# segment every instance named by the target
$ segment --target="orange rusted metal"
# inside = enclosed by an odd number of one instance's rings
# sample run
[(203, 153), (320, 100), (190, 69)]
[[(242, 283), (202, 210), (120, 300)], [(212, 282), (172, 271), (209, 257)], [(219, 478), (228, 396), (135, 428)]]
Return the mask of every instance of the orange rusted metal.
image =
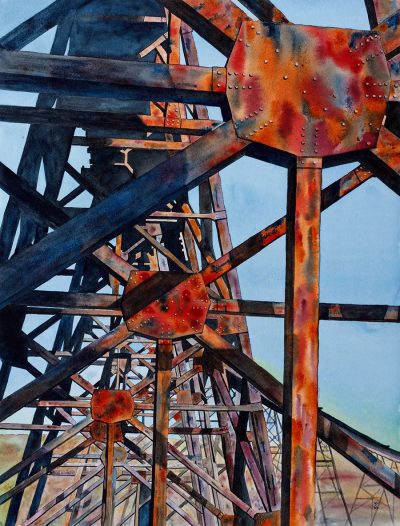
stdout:
[[(122, 302), (122, 309), (127, 326), (131, 330), (152, 337), (173, 339), (198, 333), (202, 331), (206, 318), (210, 302), (204, 282), (200, 274), (187, 275), (169, 272), (139, 271), (133, 271), (127, 283)], [(152, 278), (160, 279), (175, 284), (174, 288), (153, 301), (138, 312), (134, 310), (139, 300), (146, 292), (146, 284), (151, 284)]]
[(303, 526), (314, 524), (315, 478), (316, 444), (318, 408), (318, 349), (319, 293), (320, 232), (321, 192), (321, 159), (298, 159), (297, 166), (289, 173), (286, 260), (285, 363), (284, 370), (282, 492), (282, 523)]
[[(90, 427), (90, 432), (94, 440), (99, 442), (106, 443), (107, 439), (107, 423), (97, 420), (95, 420)], [(115, 423), (115, 431), (114, 438), (115, 442), (119, 442), (123, 441), (123, 435), (122, 428), (120, 423)]]
[(299, 156), (330, 156), (374, 147), (385, 114), (389, 92), (389, 71), (378, 33), (369, 31), (359, 31), (284, 24), (263, 24), (259, 22), (244, 22), (227, 64), (228, 76), (227, 96), (238, 136), (262, 144)]
[(129, 391), (100, 389), (93, 392), (91, 403), (92, 418), (108, 424), (124, 421), (132, 417), (134, 408), (134, 404), (131, 393)]

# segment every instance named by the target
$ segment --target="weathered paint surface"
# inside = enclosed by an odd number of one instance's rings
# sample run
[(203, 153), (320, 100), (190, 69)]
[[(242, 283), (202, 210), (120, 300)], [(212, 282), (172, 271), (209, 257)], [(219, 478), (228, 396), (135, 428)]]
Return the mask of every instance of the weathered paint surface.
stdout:
[(91, 401), (91, 410), (93, 419), (110, 424), (127, 420), (132, 417), (134, 406), (132, 397), (129, 391), (119, 390), (99, 389), (95, 391), (94, 390)]
[[(204, 282), (200, 274), (195, 274), (183, 279), (188, 275), (163, 272), (159, 273), (152, 271), (133, 271), (127, 284), (122, 302), (122, 308), (127, 325), (130, 330), (153, 337), (173, 339), (201, 332), (205, 322), (210, 302)], [(171, 284), (175, 285), (169, 292), (161, 295), (138, 312), (131, 310), (138, 307), (139, 301), (138, 297), (146, 299), (146, 283), (152, 285), (151, 278), (159, 278), (165, 282), (170, 278), (174, 280)]]
[(296, 168), (289, 172), (286, 259), (286, 290), (284, 388), (282, 484), (282, 523), (303, 526), (314, 524), (315, 476), (316, 446), (318, 406), (318, 345), (319, 299), (320, 229), (322, 163), (320, 159), (298, 159)]
[(238, 136), (259, 143), (299, 156), (315, 156), (322, 157), (371, 148), (375, 145), (385, 112), (389, 93), (389, 74), (385, 56), (377, 32), (371, 32), (281, 24), (264, 24), (246, 21), (242, 26), (234, 48), (227, 64), (227, 96)]

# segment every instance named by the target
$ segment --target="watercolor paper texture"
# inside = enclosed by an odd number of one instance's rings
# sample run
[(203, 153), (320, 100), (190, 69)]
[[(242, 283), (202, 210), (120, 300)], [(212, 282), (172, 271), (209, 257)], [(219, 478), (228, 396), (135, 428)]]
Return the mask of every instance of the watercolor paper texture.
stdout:
[(56, 525), (213, 526), (393, 526), (400, 523), (400, 335), (399, 252), (400, 184), (400, 4), (399, 0), (234, 0), (35, 0), (0, 0), (0, 526)]

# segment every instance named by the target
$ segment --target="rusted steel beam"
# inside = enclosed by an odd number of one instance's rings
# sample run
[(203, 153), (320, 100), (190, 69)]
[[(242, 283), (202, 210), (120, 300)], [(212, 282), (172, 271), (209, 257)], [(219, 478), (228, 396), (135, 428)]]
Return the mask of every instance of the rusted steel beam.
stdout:
[[(400, 45), (400, 10), (398, 10), (382, 21), (374, 29), (379, 32), (380, 39), (384, 51), (387, 56), (392, 56), (398, 53)], [(398, 6), (400, 9), (400, 2), (398, 2)]]
[(165, 526), (167, 518), (167, 467), (168, 445), (168, 435), (171, 374), (173, 345), (171, 340), (158, 340), (157, 349), (155, 384), (154, 419), (153, 442), (153, 453), (151, 499), (151, 503), (150, 526)]
[(7, 471), (0, 475), (0, 484), (7, 480), (18, 473), (23, 469), (55, 449), (63, 444), (68, 440), (84, 430), (92, 421), (90, 417), (87, 417), (86, 419), (71, 427), (61, 435), (44, 445), (33, 453), (30, 457), (24, 459), (7, 470)]
[[(129, 183), (86, 212), (71, 220), (36, 244), (2, 265), (0, 271), (4, 285), (1, 289), (0, 306), (3, 306), (28, 290), (36, 287), (76, 261), (81, 256), (111, 237), (125, 226), (135, 222), (154, 211), (160, 203), (170, 201), (176, 194), (194, 186), (210, 175), (244, 154), (249, 142), (237, 138), (232, 122), (228, 122), (203, 137), (184, 150), (158, 165), (140, 178)], [(27, 266), (32, 270), (29, 274), (25, 272)], [(130, 208), (123, 205), (127, 202), (131, 202)], [(46, 257), (46, 265), (43, 264), (44, 253)]]
[(276, 7), (270, 0), (241, 0), (241, 3), (247, 7), (258, 19), (264, 22), (272, 23), (287, 23), (288, 21), (286, 17), (281, 10)]
[[(188, 458), (172, 444), (168, 444), (168, 452), (184, 466), (191, 471), (196, 474), (215, 490), (245, 512), (249, 517), (253, 518), (256, 513), (253, 508), (252, 508), (235, 495), (232, 491), (225, 487), (215, 480), (204, 470)], [(129, 422), (148, 438), (152, 439), (152, 435), (149, 429), (135, 418)]]
[(230, 0), (210, 0), (200, 3), (196, 0), (161, 0), (161, 3), (166, 6), (169, 10), (183, 20), (222, 53), (228, 56), (232, 49), (240, 28), (242, 22), (250, 19), (241, 9)]
[(314, 525), (315, 505), (315, 488), (316, 474), (315, 470), (318, 404), (318, 347), (319, 299), (320, 231), (322, 169), (322, 159), (301, 158), (297, 160), (297, 166), (289, 171), (288, 189), (286, 247), (285, 342), (283, 412), (282, 471), (282, 501), (281, 520), (283, 524)]
[(170, 141), (133, 139), (111, 138), (94, 138), (77, 136), (73, 138), (72, 144), (81, 146), (96, 147), (128, 148), (134, 150), (169, 150), (174, 151), (181, 150), (187, 147), (191, 143), (186, 143), (178, 141)]
[(364, 0), (367, 9), (368, 17), (370, 22), (371, 28), (375, 28), (377, 25), (397, 11), (400, 7), (400, 2), (397, 0)]
[(212, 105), (220, 105), (225, 99), (226, 75), (226, 68), (213, 68), (149, 63), (110, 59), (49, 55), (37, 53), (0, 50), (0, 88), (9, 90), (51, 93), (57, 95), (75, 95), (126, 99), (170, 101), (193, 103), (197, 102)]
[(194, 435), (222, 435), (229, 432), (227, 427), (217, 427), (213, 428), (203, 427), (195, 427), (197, 428), (189, 427), (183, 427), (175, 426), (169, 428), (169, 434)]
[[(36, 513), (24, 521), (20, 526), (29, 526), (34, 523), (41, 517), (46, 513), (53, 508), (63, 500), (67, 498), (71, 495), (78, 489), (89, 481), (96, 476), (100, 474), (104, 467), (101, 466), (96, 469), (92, 470), (87, 474), (79, 480), (70, 486), (61, 493), (41, 507)], [(40, 522), (35, 523), (40, 525)]]
[[(371, 150), (376, 162), (378, 162), (380, 170), (377, 170), (377, 175), (379, 179), (393, 191), (400, 195), (400, 139), (392, 132), (385, 127), (382, 127), (379, 136), (377, 145), (375, 149)], [(398, 79), (396, 82), (397, 87), (400, 86), (400, 75), (398, 75)]]
[[(319, 411), (318, 422), (318, 436), (329, 444), (337, 451), (365, 473), (395, 495), (400, 497), (400, 476), (374, 456), (368, 449), (365, 436), (362, 443), (358, 442), (352, 433), (346, 430), (345, 426), (341, 426), (338, 421), (325, 413)], [(206, 325), (202, 334), (195, 336), (197, 340), (208, 348), (212, 355), (224, 362), (241, 376), (246, 379), (256, 387), (265, 398), (264, 402), (273, 409), (282, 412), (283, 402), (283, 385), (267, 371), (251, 359), (244, 355), (218, 334)]]
[(77, 453), (82, 450), (94, 443), (94, 441), (92, 438), (88, 438), (78, 445), (71, 449), (66, 453), (52, 462), (47, 466), (37, 471), (19, 484), (11, 489), (0, 495), (0, 505), (22, 491), (28, 486), (39, 479), (42, 476), (48, 473), (55, 468), (60, 466), (65, 463), (68, 459), (72, 457)]
[(72, 19), (74, 14), (75, 10), (87, 4), (90, 0), (57, 0), (19, 25), (4, 36), (0, 38), (0, 47), (12, 50), (16, 50), (21, 49), (50, 29), (63, 21), (68, 17)]
[(7, 397), (0, 402), (0, 421), (4, 420), (32, 401), (43, 394), (66, 378), (74, 374), (91, 363), (117, 345), (125, 340), (130, 334), (125, 325), (126, 324), (122, 324), (112, 331), (74, 354), (74, 356), (53, 367), (52, 369)]
[(104, 481), (103, 486), (102, 518), (102, 526), (112, 526), (114, 514), (114, 494), (115, 490), (113, 477), (114, 465), (114, 453), (115, 431), (115, 424), (107, 424), (107, 437), (105, 455)]
[[(165, 504), (169, 506), (174, 511), (190, 524), (192, 526), (199, 526), (193, 521), (192, 517), (173, 501), (168, 499)], [(149, 488), (151, 483), (145, 479), (134, 467), (126, 463), (123, 467), (130, 473), (142, 484)], [(164, 521), (163, 526), (167, 523)]]
[[(259, 252), (264, 248), (281, 237), (286, 233), (286, 217), (282, 217), (270, 225), (231, 250), (203, 269), (201, 273), (206, 284), (209, 284), (233, 269)], [(363, 183), (374, 175), (371, 171), (363, 167), (360, 167), (353, 170), (341, 178), (330, 185), (322, 191), (322, 202), (321, 209), (324, 210), (358, 187)]]
[(179, 134), (204, 135), (220, 124), (220, 121), (207, 119), (176, 119), (168, 121), (163, 117), (140, 115), (133, 115), (129, 113), (122, 113), (101, 112), (67, 109), (53, 109), (22, 106), (0, 105), (0, 121), (5, 122), (36, 124), (50, 124), (63, 126), (78, 127), (86, 129), (105, 129), (151, 132), (169, 133), (173, 131)]
[[(370, 322), (379, 322), (400, 323), (400, 306), (376, 305), (337, 304), (333, 303), (320, 303), (319, 308), (319, 320), (349, 321)], [(235, 315), (258, 316), (285, 318), (285, 304), (281, 302), (242, 300), (229, 300), (211, 299), (209, 313), (223, 313), (227, 315)]]
[[(235, 431), (237, 442), (238, 442), (252, 478), (256, 489), (265, 509), (271, 509), (270, 497), (267, 493), (269, 486), (267, 481), (263, 480), (260, 470), (255, 457), (255, 454), (248, 440), (247, 433), (240, 433), (240, 419), (235, 407), (231, 405), (232, 410), (228, 412), (229, 419)], [(233, 403), (227, 386), (221, 373), (215, 368), (213, 372), (213, 378), (219, 394), (224, 404)], [(253, 410), (263, 411), (262, 404), (248, 404), (255, 409)]]

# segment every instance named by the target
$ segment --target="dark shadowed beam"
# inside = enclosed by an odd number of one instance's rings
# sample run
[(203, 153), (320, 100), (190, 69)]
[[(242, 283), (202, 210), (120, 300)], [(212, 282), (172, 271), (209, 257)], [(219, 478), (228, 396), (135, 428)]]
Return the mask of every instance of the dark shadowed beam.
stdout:
[(66, 17), (73, 17), (75, 10), (90, 2), (92, 0), (57, 0), (19, 25), (4, 36), (0, 38), (0, 47), (12, 50), (17, 50), (21, 49), (50, 29), (56, 25), (61, 23)]
[[(3, 284), (0, 293), (0, 306), (4, 306), (25, 292), (36, 287), (73, 263), (88, 252), (94, 249), (130, 224), (134, 224), (155, 210), (160, 203), (168, 202), (181, 192), (192, 188), (209, 176), (226, 166), (245, 153), (248, 142), (237, 138), (231, 121), (220, 126), (191, 145), (155, 167), (138, 179), (131, 182), (87, 211), (72, 219), (33, 246), (28, 248), (0, 267), (0, 274)], [(29, 274), (25, 268), (30, 268)]]
[(250, 19), (241, 9), (230, 0), (209, 0), (200, 2), (197, 0), (161, 0), (161, 3), (190, 26), (224, 55), (228, 56), (232, 49), (240, 28), (242, 22)]
[(71, 495), (82, 486), (87, 483), (93, 478), (98, 475), (104, 468), (101, 466), (89, 472), (89, 473), (79, 480), (70, 486), (61, 493), (41, 507), (35, 514), (25, 520), (20, 526), (29, 526), (53, 508), (63, 500), (67, 498)]
[(399, 0), (364, 0), (366, 7), (371, 28), (374, 28), (385, 19), (392, 15), (400, 8), (400, 4)]
[(129, 113), (120, 113), (85, 111), (78, 111), (70, 109), (52, 109), (23, 106), (0, 105), (0, 121), (36, 124), (50, 124), (64, 126), (78, 127), (86, 129), (105, 129), (169, 133), (176, 130), (177, 134), (204, 135), (222, 122), (206, 119), (176, 119), (167, 125), (163, 117), (140, 115), (133, 115)]
[(42, 476), (50, 472), (63, 464), (68, 460), (74, 457), (79, 452), (93, 444), (94, 442), (93, 438), (89, 438), (85, 440), (85, 441), (71, 449), (66, 453), (38, 471), (11, 489), (7, 491), (0, 496), (0, 505), (22, 491), (28, 486), (36, 481)]
[[(244, 502), (232, 491), (227, 487), (223, 485), (208, 474), (204, 469), (197, 465), (194, 461), (190, 459), (177, 448), (173, 444), (169, 443), (168, 446), (168, 452), (186, 468), (200, 477), (212, 488), (247, 514), (249, 517), (254, 518), (256, 513), (254, 509)], [(129, 422), (148, 438), (153, 441), (152, 433), (149, 428), (144, 424), (135, 418), (133, 418)]]
[[(332, 303), (320, 303), (319, 308), (319, 316), (320, 320), (346, 321), (371, 322), (377, 322), (400, 323), (400, 306), (375, 305), (338, 304)], [(211, 304), (209, 312), (212, 314), (237, 315), (271, 317), (284, 318), (285, 314), (285, 304), (281, 302), (244, 300), (227, 299), (229, 300), (217, 299), (211, 299)]]
[(81, 422), (71, 427), (62, 434), (55, 438), (38, 449), (30, 456), (22, 460), (0, 475), (0, 484), (3, 484), (7, 480), (15, 475), (25, 468), (29, 466), (34, 462), (62, 445), (73, 437), (82, 432), (85, 428), (91, 424), (92, 420), (89, 416)]
[(72, 95), (102, 97), (124, 99), (170, 101), (219, 105), (225, 100), (226, 76), (225, 68), (213, 68), (153, 63), (86, 57), (61, 56), (27, 52), (0, 50), (0, 88), (8, 90), (47, 93), (58, 95)]
[(282, 447), (282, 499), (281, 520), (282, 524), (295, 524), (300, 526), (313, 525), (315, 516), (316, 450), (318, 405), (319, 293), (320, 237), (322, 166), (322, 159), (301, 158), (297, 160), (296, 166), (289, 170), (288, 183), (286, 245), (285, 341), (284, 356), (283, 434)]
[(264, 22), (283, 23), (287, 23), (288, 21), (286, 17), (281, 10), (276, 7), (270, 0), (239, 0), (245, 6), (260, 20)]
[(153, 452), (151, 500), (150, 526), (165, 526), (167, 519), (167, 480), (168, 434), (170, 395), (170, 388), (172, 372), (172, 361), (173, 343), (169, 340), (159, 340), (157, 346), (156, 372), (155, 379), (154, 419), (153, 442)]
[[(371, 151), (374, 158), (374, 162), (378, 164), (377, 177), (394, 192), (400, 195), (400, 138), (385, 127), (382, 127), (380, 131), (376, 148)], [(400, 86), (400, 62), (396, 61), (399, 67), (399, 72), (397, 73), (398, 83)], [(391, 60), (389, 63), (393, 63)]]
[(0, 421), (2, 421), (10, 416), (65, 379), (76, 373), (83, 368), (89, 365), (120, 343), (121, 343), (131, 334), (123, 323), (112, 331), (74, 354), (74, 356), (67, 360), (63, 360), (60, 364), (55, 366), (44, 374), (5, 398), (0, 404)]
[[(325, 413), (319, 411), (318, 420), (318, 436), (333, 447), (336, 451), (346, 458), (353, 464), (396, 496), (400, 497), (400, 475), (388, 467), (369, 451), (368, 445), (368, 438), (364, 438), (362, 443), (358, 442), (353, 433), (348, 432), (338, 421)], [(206, 326), (202, 334), (196, 336), (197, 341), (206, 346), (209, 351), (257, 388), (264, 397), (266, 405), (282, 413), (283, 401), (283, 387), (281, 383), (262, 367), (239, 351), (213, 330)], [(372, 451), (375, 443), (370, 439)], [(382, 453), (385, 448), (381, 448)]]

